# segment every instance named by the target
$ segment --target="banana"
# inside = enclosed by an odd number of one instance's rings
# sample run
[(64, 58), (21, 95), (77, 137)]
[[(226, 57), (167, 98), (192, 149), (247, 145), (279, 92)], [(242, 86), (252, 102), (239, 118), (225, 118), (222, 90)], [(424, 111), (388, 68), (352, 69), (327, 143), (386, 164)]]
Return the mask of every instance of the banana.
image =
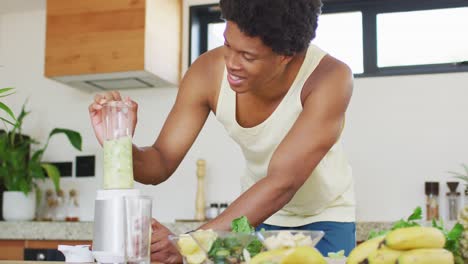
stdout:
[(377, 250), (380, 246), (385, 237), (386, 236), (380, 236), (366, 241), (360, 244), (350, 252), (346, 262), (348, 264), (359, 264), (365, 260), (369, 255), (371, 253)]
[(369, 254), (368, 258), (367, 259), (367, 263), (372, 264), (395, 264), (398, 258), (403, 252), (404, 251), (394, 250), (384, 246), (379, 249)]
[(384, 241), (384, 244), (389, 247), (396, 250), (406, 250), (422, 248), (443, 248), (445, 244), (445, 237), (443, 233), (439, 229), (431, 227), (426, 227), (416, 226), (414, 227), (402, 228), (394, 230), (387, 234)]
[(408, 263), (415, 264), (454, 264), (454, 258), (451, 252), (447, 250), (438, 248), (433, 248), (431, 249), (416, 249), (407, 251), (402, 254), (398, 259), (397, 263), (400, 264), (410, 264)]

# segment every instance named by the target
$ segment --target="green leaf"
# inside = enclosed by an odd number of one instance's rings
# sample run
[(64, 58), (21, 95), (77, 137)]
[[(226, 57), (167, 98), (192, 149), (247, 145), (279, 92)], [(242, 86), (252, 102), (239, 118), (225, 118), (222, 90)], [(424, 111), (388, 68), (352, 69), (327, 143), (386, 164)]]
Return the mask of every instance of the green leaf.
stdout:
[(82, 139), (81, 134), (73, 130), (61, 128), (55, 128), (50, 132), (49, 137), (50, 138), (54, 135), (58, 134), (63, 133), (66, 135), (70, 142), (75, 148), (76, 149), (81, 151), (82, 145)]
[(15, 93), (13, 91), (12, 93), (0, 95), (0, 98), (6, 97), (11, 95)]
[(6, 88), (1, 88), (0, 90), (0, 94), (5, 93), (9, 91), (14, 90), (14, 88), (10, 87)]
[(468, 184), (468, 176), (458, 176), (454, 177), (457, 178), (461, 180), (466, 181), (464, 182)]
[(1, 120), (13, 126), (15, 126), (13, 125), (15, 124), (10, 121), (2, 117), (0, 117)]
[(466, 174), (464, 175), (468, 176), (468, 165), (464, 164), (461, 164), (464, 169)]
[(16, 118), (13, 113), (11, 109), (6, 105), (4, 103), (0, 102), (0, 109), (1, 109), (7, 113), (12, 119), (13, 117), (13, 120), (16, 120)]
[(242, 216), (241, 217), (234, 219), (231, 224), (232, 232), (237, 233), (250, 233), (254, 231), (255, 230), (250, 224), (247, 218), (248, 217)]
[(56, 166), (49, 164), (43, 163), (45, 164), (41, 164), (42, 167), (46, 172), (48, 176), (52, 181), (54, 185), (56, 191), (58, 192), (60, 188), (60, 173)]
[(374, 239), (372, 238), (378, 237), (384, 235), (385, 235), (390, 231), (386, 230), (381, 230), (379, 231), (375, 230), (371, 230), (369, 233), (367, 240)]
[(261, 252), (263, 245), (258, 239), (255, 239), (249, 243), (246, 248), (246, 249), (250, 254), (251, 257), (253, 257)]
[(461, 236), (464, 230), (464, 228), (462, 224), (458, 223), (456, 223), (452, 229), (448, 232), (448, 239), (454, 240), (458, 240)]
[(407, 221), (411, 221), (420, 220), (422, 219), (422, 211), (421, 207), (417, 207), (413, 212), (408, 218)]

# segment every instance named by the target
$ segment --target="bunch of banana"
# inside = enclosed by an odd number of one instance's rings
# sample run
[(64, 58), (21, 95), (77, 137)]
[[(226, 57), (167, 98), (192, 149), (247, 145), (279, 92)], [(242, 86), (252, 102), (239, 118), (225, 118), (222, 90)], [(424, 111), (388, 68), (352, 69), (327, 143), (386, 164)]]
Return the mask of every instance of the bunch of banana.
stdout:
[(464, 230), (461, 238), (460, 239), (460, 252), (462, 257), (468, 261), (468, 205), (465, 205), (465, 207), (461, 212), (459, 216), (458, 222), (464, 226)]
[(445, 242), (445, 236), (438, 228), (415, 226), (411, 227), (397, 229), (390, 232), (384, 236), (377, 237), (362, 243), (351, 252), (347, 260), (346, 264), (405, 264), (409, 263), (414, 264), (454, 264), (454, 257), (450, 251), (443, 249)]

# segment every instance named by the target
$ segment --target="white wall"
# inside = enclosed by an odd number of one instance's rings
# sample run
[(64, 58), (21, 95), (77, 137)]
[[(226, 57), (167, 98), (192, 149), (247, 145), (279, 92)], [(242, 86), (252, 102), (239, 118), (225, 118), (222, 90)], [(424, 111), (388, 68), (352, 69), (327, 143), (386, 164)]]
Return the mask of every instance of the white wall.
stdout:
[[(451, 180), (445, 170), (458, 170), (460, 162), (467, 162), (468, 144), (465, 136), (468, 132), (467, 112), (468, 84), (468, 73), (356, 79), (353, 98), (348, 113), (344, 142), (355, 174), (358, 220), (365, 221), (398, 219), (409, 214), (415, 206), (424, 204), (423, 182), (428, 179), (444, 181)], [(57, 127), (64, 127), (79, 130), (83, 137), (83, 152), (77, 152), (62, 138), (54, 138), (44, 157), (52, 161), (71, 161), (77, 155), (97, 155), (96, 178), (67, 179), (61, 180), (65, 190), (75, 186), (80, 190), (81, 220), (92, 220), (95, 191), (102, 185), (102, 152), (95, 139), (89, 121), (87, 109), (93, 95), (63, 85), (43, 77), (45, 38), (45, 11), (41, 9), (34, 11), (7, 13), (0, 16), (0, 66), (0, 87), (13, 86), (17, 88), (17, 94), (2, 99), (17, 113), (25, 99), (29, 98), (28, 107), (32, 112), (24, 126), (25, 132), (43, 141), (51, 129)], [(198, 158), (207, 159), (207, 201), (232, 201), (239, 193), (239, 177), (244, 165), (243, 159), (237, 146), (226, 136), (222, 127), (210, 116), (206, 126), (178, 170), (169, 181), (158, 186), (137, 186), (154, 198), (153, 214), (163, 222), (193, 218), (196, 176), (195, 163)], [(124, 95), (129, 95), (140, 104), (139, 122), (135, 135), (134, 142), (139, 145), (151, 145), (159, 132), (175, 98), (177, 88), (123, 91)]]

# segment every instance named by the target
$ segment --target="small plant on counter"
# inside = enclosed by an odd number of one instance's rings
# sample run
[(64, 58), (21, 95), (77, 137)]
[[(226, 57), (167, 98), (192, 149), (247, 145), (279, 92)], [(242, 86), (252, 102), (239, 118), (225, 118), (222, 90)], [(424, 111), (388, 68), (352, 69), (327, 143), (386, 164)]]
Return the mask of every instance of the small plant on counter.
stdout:
[[(463, 232), (461, 236), (460, 243), (459, 248), (460, 246), (460, 255), (464, 258), (468, 260), (468, 204), (465, 204), (464, 208), (461, 211), (458, 221), (464, 228)], [(451, 171), (448, 172), (453, 175), (457, 178), (465, 182), (466, 188), (468, 188), (468, 166), (464, 164), (461, 165), (464, 169), (465, 174)]]
[[(19, 115), (15, 117), (13, 122), (9, 122), (2, 118), (6, 129), (0, 135), (0, 180), (8, 191), (19, 191), (28, 194), (37, 186), (36, 180), (43, 180), (47, 177), (51, 179), (57, 192), (60, 187), (60, 173), (56, 166), (42, 162), (43, 155), (47, 148), (50, 140), (54, 136), (60, 134), (65, 134), (72, 146), (76, 149), (81, 151), (82, 143), (81, 134), (73, 130), (61, 128), (55, 128), (50, 132), (46, 142), (42, 147), (36, 150), (31, 153), (31, 145), (39, 145), (38, 141), (22, 134), (22, 127), (24, 119), (30, 112), (26, 111), (24, 104)], [(9, 129), (6, 123), (10, 124), (11, 128)]]
[[(15, 120), (15, 117), (12, 111), (5, 103), (1, 102), (0, 103), (0, 109), (9, 115), (9, 117)], [(2, 98), (10, 95), (14, 93), (14, 88), (0, 88), (0, 98)], [(12, 121), (9, 120), (3, 117), (0, 117), (0, 120), (9, 124), (13, 125)]]

